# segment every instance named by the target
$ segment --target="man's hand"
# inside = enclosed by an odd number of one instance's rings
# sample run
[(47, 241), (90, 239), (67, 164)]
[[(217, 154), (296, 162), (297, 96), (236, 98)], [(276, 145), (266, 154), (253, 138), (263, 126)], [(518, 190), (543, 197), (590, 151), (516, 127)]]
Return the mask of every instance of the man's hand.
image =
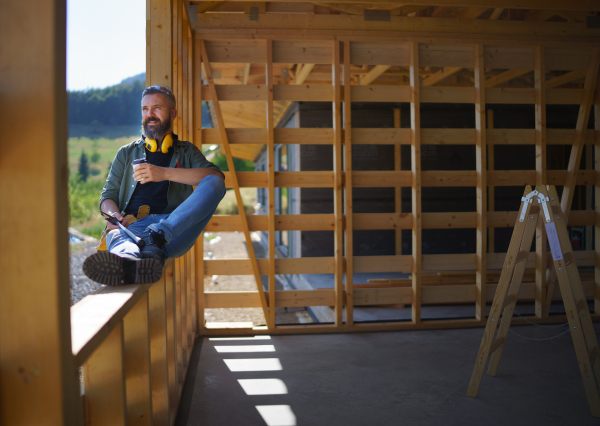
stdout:
[(150, 164), (146, 163), (138, 166), (133, 175), (134, 180), (144, 184), (148, 182), (159, 182), (167, 180), (166, 172), (165, 168)]
[[(108, 214), (118, 220), (123, 226), (127, 228), (129, 224), (128, 223), (120, 213), (116, 212), (112, 212)], [(113, 224), (108, 221), (107, 222), (107, 226), (109, 230), (111, 230), (120, 229), (120, 228), (117, 224)]]
[[(119, 221), (124, 227), (128, 227), (128, 223), (119, 212), (119, 209), (116, 203), (111, 199), (105, 199), (100, 207), (100, 211), (105, 215), (113, 217)], [(120, 229), (117, 224), (113, 224), (107, 221), (107, 228), (110, 230)]]

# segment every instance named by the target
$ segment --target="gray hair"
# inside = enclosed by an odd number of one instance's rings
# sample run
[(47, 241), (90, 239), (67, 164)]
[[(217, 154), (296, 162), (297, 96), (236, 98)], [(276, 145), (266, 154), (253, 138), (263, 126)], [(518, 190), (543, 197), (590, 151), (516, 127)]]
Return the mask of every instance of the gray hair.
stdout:
[(166, 99), (168, 103), (170, 109), (176, 109), (176, 100), (174, 95), (169, 87), (157, 85), (147, 87), (142, 94), (142, 100), (146, 95), (157, 94), (162, 94)]

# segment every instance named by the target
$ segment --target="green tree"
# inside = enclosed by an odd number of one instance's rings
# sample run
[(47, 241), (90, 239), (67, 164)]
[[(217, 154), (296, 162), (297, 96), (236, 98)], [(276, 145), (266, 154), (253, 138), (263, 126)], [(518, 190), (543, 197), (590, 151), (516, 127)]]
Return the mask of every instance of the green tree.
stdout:
[(85, 151), (82, 151), (82, 153), (80, 157), (79, 164), (78, 172), (83, 182), (86, 182), (89, 175), (90, 171), (87, 155), (86, 156)]
[(96, 163), (99, 161), (101, 157), (99, 152), (97, 151), (93, 151), (91, 155), (90, 160), (92, 163)]

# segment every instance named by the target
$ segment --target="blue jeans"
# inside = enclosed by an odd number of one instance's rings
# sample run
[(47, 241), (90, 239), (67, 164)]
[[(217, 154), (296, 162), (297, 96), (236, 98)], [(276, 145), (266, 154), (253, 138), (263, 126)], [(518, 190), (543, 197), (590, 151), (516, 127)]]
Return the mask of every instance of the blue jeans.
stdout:
[[(157, 232), (163, 230), (167, 243), (163, 249), (167, 257), (175, 258), (184, 255), (194, 244), (214, 213), (219, 203), (225, 195), (225, 184), (221, 177), (214, 175), (209, 175), (203, 178), (191, 195), (170, 214), (152, 214), (129, 225), (128, 230), (140, 237), (147, 227)], [(140, 257), (138, 245), (122, 230), (111, 230), (107, 236), (107, 246), (109, 252), (120, 255)]]

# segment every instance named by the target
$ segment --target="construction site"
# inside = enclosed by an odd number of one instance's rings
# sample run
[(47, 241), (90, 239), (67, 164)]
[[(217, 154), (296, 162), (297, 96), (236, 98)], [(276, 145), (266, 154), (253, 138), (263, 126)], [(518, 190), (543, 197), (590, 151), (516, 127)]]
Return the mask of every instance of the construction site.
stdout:
[[(1, 116), (6, 120), (0, 163), (0, 313), (0, 425), (340, 425), (457, 425), (494, 424), (593, 425), (600, 419), (600, 349), (597, 342), (600, 314), (600, 149), (600, 51), (600, 2), (596, 0), (416, 0), (309, 2), (146, 0), (146, 85), (170, 86), (178, 102), (173, 132), (198, 147), (213, 146), (227, 157), (226, 186), (235, 197), (238, 214), (214, 215), (193, 248), (183, 256), (168, 260), (158, 283), (104, 287), (70, 307), (67, 180), (66, 1), (26, 2), (1, 0), (3, 53), (0, 57)], [(235, 171), (234, 157), (255, 163), (255, 171)], [(237, 241), (237, 250), (219, 250), (211, 240)], [(211, 123), (203, 123), (202, 104), (209, 106)], [(252, 192), (256, 205), (245, 203), (243, 195)]]

